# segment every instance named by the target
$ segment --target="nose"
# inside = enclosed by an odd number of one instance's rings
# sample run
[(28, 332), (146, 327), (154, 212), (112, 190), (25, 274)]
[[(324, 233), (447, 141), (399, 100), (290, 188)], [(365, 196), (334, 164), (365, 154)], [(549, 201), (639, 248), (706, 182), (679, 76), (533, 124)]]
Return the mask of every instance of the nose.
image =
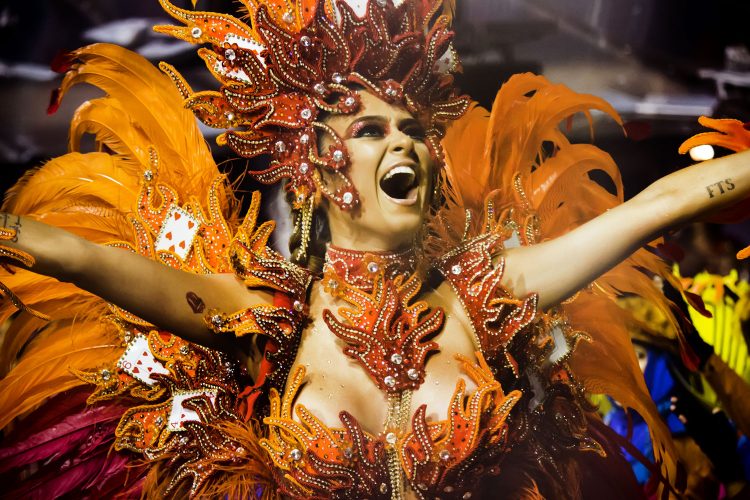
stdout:
[(415, 150), (414, 138), (398, 129), (395, 129), (391, 134), (391, 139), (390, 148), (391, 152), (404, 154), (405, 155), (411, 155)]

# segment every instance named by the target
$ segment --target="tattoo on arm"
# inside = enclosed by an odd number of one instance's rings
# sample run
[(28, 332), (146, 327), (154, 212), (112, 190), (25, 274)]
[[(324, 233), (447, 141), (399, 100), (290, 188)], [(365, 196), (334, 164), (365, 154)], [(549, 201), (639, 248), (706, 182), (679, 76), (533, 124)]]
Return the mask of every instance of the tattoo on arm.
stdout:
[(710, 198), (714, 198), (715, 196), (724, 194), (728, 191), (732, 191), (736, 187), (731, 178), (728, 178), (706, 186), (706, 189)]
[(205, 304), (203, 300), (196, 294), (191, 291), (186, 294), (186, 299), (188, 304), (192, 310), (194, 314), (202, 313), (205, 309)]

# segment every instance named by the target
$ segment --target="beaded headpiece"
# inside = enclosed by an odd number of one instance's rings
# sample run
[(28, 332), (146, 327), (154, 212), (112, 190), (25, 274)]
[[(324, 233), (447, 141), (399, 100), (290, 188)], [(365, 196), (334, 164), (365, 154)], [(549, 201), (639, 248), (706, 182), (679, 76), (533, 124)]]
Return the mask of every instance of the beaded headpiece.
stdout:
[[(348, 175), (349, 157), (343, 141), (322, 119), (326, 115), (357, 113), (361, 100), (352, 86), (361, 86), (387, 102), (401, 105), (426, 125), (426, 141), (433, 156), (440, 158), (439, 145), (444, 123), (461, 115), (467, 109), (468, 97), (456, 95), (452, 75), (458, 64), (451, 42), (450, 27), (452, 2), (437, 0), (239, 0), (246, 10), (249, 25), (230, 15), (180, 9), (165, 0), (159, 0), (164, 9), (186, 26), (157, 26), (156, 30), (196, 44), (209, 44), (198, 52), (222, 86), (219, 91), (193, 92), (181, 76), (169, 65), (162, 63), (161, 67), (175, 82), (186, 99), (186, 105), (208, 126), (229, 129), (217, 139), (243, 157), (271, 155), (270, 167), (251, 173), (263, 183), (272, 184), (287, 179), (286, 188), (293, 193), (293, 208), (299, 210), (311, 205), (313, 196), (318, 192), (344, 210), (355, 210), (359, 204), (359, 196)], [(336, 180), (334, 190), (323, 183), (318, 169), (323, 169)], [(319, 152), (319, 138), (330, 137), (330, 147)]]

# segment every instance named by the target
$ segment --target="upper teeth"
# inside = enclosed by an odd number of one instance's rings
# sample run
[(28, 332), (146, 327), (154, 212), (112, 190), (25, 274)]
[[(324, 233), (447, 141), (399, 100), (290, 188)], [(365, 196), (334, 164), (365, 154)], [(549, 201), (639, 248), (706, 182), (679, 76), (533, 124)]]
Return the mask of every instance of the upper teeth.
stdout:
[(406, 174), (414, 176), (416, 175), (413, 167), (407, 166), (397, 166), (388, 171), (386, 175), (384, 176), (383, 180), (387, 180), (396, 175), (401, 174)]

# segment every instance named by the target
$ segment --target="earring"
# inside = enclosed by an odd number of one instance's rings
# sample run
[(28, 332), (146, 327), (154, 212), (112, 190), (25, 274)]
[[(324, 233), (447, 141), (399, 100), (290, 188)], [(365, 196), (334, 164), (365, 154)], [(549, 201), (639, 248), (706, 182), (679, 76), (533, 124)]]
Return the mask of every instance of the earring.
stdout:
[(308, 196), (300, 210), (300, 214), (297, 220), (299, 224), (298, 230), (300, 235), (300, 245), (298, 257), (298, 261), (306, 261), (308, 257), (308, 252), (311, 234), (314, 206), (314, 196)]

